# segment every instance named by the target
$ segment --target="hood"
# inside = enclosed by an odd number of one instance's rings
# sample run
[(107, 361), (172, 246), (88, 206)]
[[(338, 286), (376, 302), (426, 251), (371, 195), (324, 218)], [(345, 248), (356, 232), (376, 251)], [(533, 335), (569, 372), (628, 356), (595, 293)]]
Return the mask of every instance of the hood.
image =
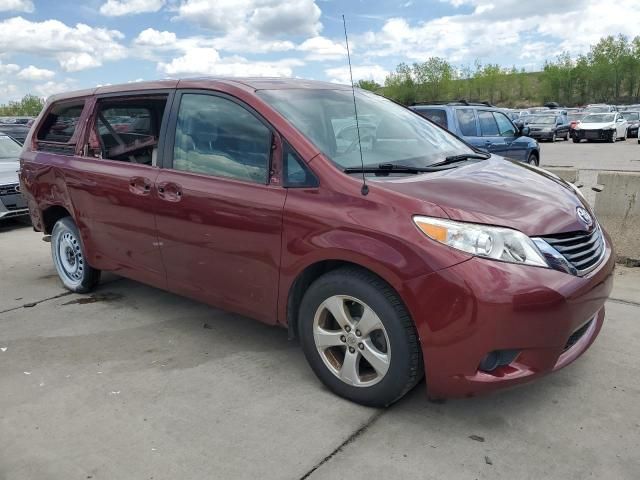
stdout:
[(20, 166), (18, 161), (9, 161), (0, 159), (0, 185), (11, 184), (18, 183), (18, 175), (17, 171)]
[(613, 122), (597, 123), (586, 123), (582, 122), (575, 128), (580, 129), (586, 130), (597, 129), (611, 129), (615, 127), (615, 125)]
[(581, 205), (592, 213), (588, 205), (584, 205), (579, 197), (567, 183), (551, 173), (529, 165), (494, 156), (490, 159), (437, 173), (430, 173), (407, 177), (399, 177), (387, 180), (372, 180), (381, 187), (437, 205), (443, 209), (450, 219), (454, 220), (501, 226), (517, 229), (530, 236), (587, 230), (587, 226), (579, 220), (576, 210)]

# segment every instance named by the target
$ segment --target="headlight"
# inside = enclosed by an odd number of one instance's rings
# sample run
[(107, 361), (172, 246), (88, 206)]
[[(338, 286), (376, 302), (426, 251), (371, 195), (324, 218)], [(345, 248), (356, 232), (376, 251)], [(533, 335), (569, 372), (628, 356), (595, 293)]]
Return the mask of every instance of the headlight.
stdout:
[(414, 216), (413, 220), (417, 227), (430, 238), (441, 243), (476, 256), (509, 262), (531, 265), (548, 268), (548, 265), (531, 239), (519, 231), (507, 228), (495, 227), (478, 224), (466, 223), (421, 216)]

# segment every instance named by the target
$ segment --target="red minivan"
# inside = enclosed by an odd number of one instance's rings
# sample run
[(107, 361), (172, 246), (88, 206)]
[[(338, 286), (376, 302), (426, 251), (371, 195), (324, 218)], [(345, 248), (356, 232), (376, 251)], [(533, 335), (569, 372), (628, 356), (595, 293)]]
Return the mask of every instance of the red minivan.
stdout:
[(81, 293), (92, 290), (105, 270), (285, 328), (299, 340), (313, 371), (333, 392), (364, 405), (385, 406), (399, 399), (424, 376), (430, 398), (468, 396), (530, 380), (569, 364), (589, 347), (603, 325), (605, 301), (611, 291), (614, 260), (611, 241), (576, 188), (542, 169), (483, 153), (415, 113), (380, 96), (356, 89), (357, 118), (351, 87), (293, 79), (210, 79), (162, 81), (103, 87), (52, 97), (33, 126), (21, 155), (21, 181), (35, 229), (51, 236), (53, 262), (66, 289)]

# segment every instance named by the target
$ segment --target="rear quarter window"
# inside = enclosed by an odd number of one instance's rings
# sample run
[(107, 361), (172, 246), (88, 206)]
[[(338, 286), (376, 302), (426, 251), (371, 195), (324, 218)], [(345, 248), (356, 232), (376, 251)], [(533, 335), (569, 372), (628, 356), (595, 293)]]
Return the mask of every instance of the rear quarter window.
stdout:
[(435, 123), (440, 126), (447, 129), (449, 128), (446, 111), (444, 109), (428, 108), (423, 109), (418, 109), (416, 110), (419, 114)]
[(37, 149), (59, 153), (68, 153), (73, 154), (74, 149), (71, 141), (73, 137), (81, 115), (84, 108), (84, 101), (80, 102), (68, 103), (53, 106), (47, 114), (38, 130), (37, 137)]

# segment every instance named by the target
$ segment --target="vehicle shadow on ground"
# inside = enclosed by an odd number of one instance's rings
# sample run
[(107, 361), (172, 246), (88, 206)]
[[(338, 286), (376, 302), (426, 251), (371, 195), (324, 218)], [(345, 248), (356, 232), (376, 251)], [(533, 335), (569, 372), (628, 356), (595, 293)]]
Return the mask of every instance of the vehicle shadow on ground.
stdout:
[(31, 222), (27, 219), (16, 219), (12, 218), (10, 219), (0, 220), (0, 233), (2, 233), (20, 229), (25, 228), (32, 228)]

